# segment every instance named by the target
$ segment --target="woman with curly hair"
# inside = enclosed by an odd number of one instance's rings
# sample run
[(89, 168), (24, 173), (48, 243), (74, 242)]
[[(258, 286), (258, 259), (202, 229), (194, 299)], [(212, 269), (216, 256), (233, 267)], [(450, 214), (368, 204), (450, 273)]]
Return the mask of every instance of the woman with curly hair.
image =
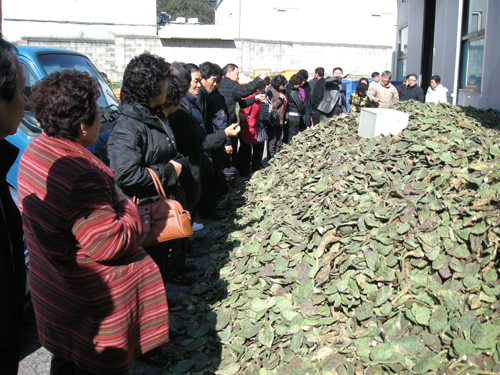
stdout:
[(134, 359), (168, 341), (168, 310), (164, 287), (160, 273), (154, 262), (138, 244), (140, 224), (137, 208), (130, 200), (121, 198), (115, 188), (113, 172), (85, 148), (97, 141), (100, 125), (100, 113), (96, 103), (99, 93), (97, 82), (87, 73), (74, 70), (66, 70), (49, 75), (35, 86), (30, 99), (31, 107), (43, 130), (42, 134), (28, 145), (21, 159), (18, 179), (20, 207), (30, 260), (30, 288), (40, 341), (53, 355), (50, 374), (129, 374)]
[[(162, 112), (165, 104), (170, 65), (161, 57), (144, 52), (130, 61), (124, 72), (121, 94), (121, 103), (118, 108), (119, 115), (115, 121), (108, 142), (108, 153), (111, 168), (115, 170), (116, 184), (126, 197), (139, 197), (140, 203), (158, 200), (158, 195), (151, 177), (146, 168), (150, 168), (156, 173), (168, 196), (179, 201), (185, 208), (184, 195), (178, 181), (183, 167), (187, 165), (189, 159), (178, 153), (174, 135)], [(185, 250), (181, 240), (174, 240), (144, 248), (157, 264), (165, 282), (169, 282), (181, 285), (190, 285), (195, 280), (185, 275)], [(171, 91), (176, 88), (171, 85)]]

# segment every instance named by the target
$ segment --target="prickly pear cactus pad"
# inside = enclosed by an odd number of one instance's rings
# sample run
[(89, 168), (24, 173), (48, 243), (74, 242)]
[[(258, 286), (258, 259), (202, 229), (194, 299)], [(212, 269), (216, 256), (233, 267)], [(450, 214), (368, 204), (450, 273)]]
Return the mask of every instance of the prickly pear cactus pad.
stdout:
[[(458, 106), (421, 104), (411, 101), (396, 104), (394, 108), (411, 114), (408, 127), (397, 135), (363, 139), (357, 136), (359, 115), (344, 115), (301, 133), (270, 162), (270, 167), (255, 174), (247, 183), (233, 223), (215, 240), (234, 245), (220, 264), (220, 279), (224, 281), (224, 292), (209, 307), (213, 319), (212, 335), (221, 348), (217, 374), (451, 374), (489, 374), (500, 370), (500, 283), (497, 270), (500, 229), (500, 152), (499, 113), (485, 110), (477, 116), (483, 123), (467, 115)], [(206, 290), (215, 289), (207, 279)], [(203, 315), (203, 305), (194, 314)]]

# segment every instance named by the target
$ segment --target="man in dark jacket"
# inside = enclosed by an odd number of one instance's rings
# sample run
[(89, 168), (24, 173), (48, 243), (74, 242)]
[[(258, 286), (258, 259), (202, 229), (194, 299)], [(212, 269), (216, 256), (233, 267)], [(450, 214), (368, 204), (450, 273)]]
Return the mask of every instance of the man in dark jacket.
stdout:
[[(197, 97), (197, 102), (203, 116), (203, 122), (205, 126), (207, 126), (208, 120), (208, 100), (209, 96), (214, 90), (216, 86), (217, 76), (218, 71), (216, 67), (213, 63), (205, 62), (200, 65), (201, 85), (199, 93)], [(210, 133), (214, 132), (208, 129), (206, 130)]]
[[(242, 85), (239, 84), (239, 69), (237, 65), (233, 64), (227, 64), (222, 70), (222, 78), (219, 90), (220, 94), (224, 97), (228, 110), (229, 124), (238, 123), (238, 115), (236, 111), (236, 103), (238, 103), (241, 108), (245, 108), (249, 105), (251, 105), (255, 102), (247, 103), (242, 99), (254, 93), (257, 87), (258, 83), (268, 76), (267, 72), (263, 71), (260, 76), (256, 78), (248, 84)], [(232, 141), (232, 151), (234, 151), (231, 165), (236, 166), (237, 139)]]
[(258, 83), (268, 76), (266, 72), (262, 72), (261, 75), (249, 83), (244, 85), (239, 85), (239, 69), (237, 65), (233, 64), (227, 64), (222, 70), (222, 78), (219, 92), (224, 97), (229, 113), (229, 122), (232, 124), (237, 122), (236, 103), (240, 103), (240, 108), (244, 108), (246, 105), (242, 99), (254, 93), (257, 87)]
[[(322, 87), (317, 84), (314, 91), (313, 96), (316, 109), (319, 113), (319, 121), (326, 121), (336, 115), (347, 112), (346, 93), (346, 86), (342, 83), (343, 75), (343, 71), (339, 66), (333, 69), (333, 76), (326, 79), (324, 83), (323, 93), (320, 91)], [(318, 113), (316, 113), (316, 118), (318, 121)]]
[(325, 86), (324, 69), (322, 68), (316, 68), (315, 73), (315, 82), (312, 86), (310, 81), (311, 88), (311, 114), (313, 125), (317, 125), (320, 121), (320, 117), (321, 113), (319, 112), (317, 108), (321, 102), (323, 95)]
[[(192, 109), (185, 101), (182, 101), (179, 109), (168, 114), (168, 119), (175, 136), (178, 147), (178, 151), (184, 155), (189, 157), (189, 171), (184, 171), (180, 177), (182, 186), (186, 194), (190, 212), (194, 212), (197, 204), (201, 196), (201, 175), (200, 170), (202, 166), (204, 151), (212, 150), (216, 148), (220, 148), (224, 144), (227, 135), (235, 136), (239, 129), (234, 126), (228, 128), (223, 131), (211, 134), (207, 134), (205, 128), (196, 124), (196, 120), (192, 117), (191, 113)], [(171, 74), (178, 78), (183, 85), (184, 92), (190, 87), (187, 81), (189, 73), (185, 67), (180, 64), (174, 63), (171, 67)], [(183, 92), (178, 92), (179, 97), (185, 94)]]
[(312, 114), (312, 97), (316, 83), (322, 78), (324, 78), (324, 68), (322, 67), (318, 67), (315, 69), (315, 73), (314, 76), (310, 81), (309, 79), (308, 83), (310, 87), (311, 103), (311, 116)]
[(407, 77), (407, 82), (406, 89), (404, 89), (401, 98), (400, 96), (400, 101), (413, 100), (419, 101), (424, 103), (425, 99), (424, 93), (422, 88), (417, 84), (418, 82), (417, 76), (414, 74), (409, 74)]
[(11, 197), (9, 187), (6, 181), (6, 175), (16, 158), (19, 150), (4, 139), (7, 135), (14, 135), (24, 114), (24, 109), (28, 103), (24, 93), (24, 83), (25, 79), (21, 65), (13, 52), (15, 47), (1, 38), (0, 43), (0, 103), (0, 288), (2, 295), (0, 306), (0, 368), (2, 374), (10, 375), (17, 374), (20, 356), (21, 330), (21, 325), (26, 278), (24, 256), (24, 248), (21, 217), (17, 208)]

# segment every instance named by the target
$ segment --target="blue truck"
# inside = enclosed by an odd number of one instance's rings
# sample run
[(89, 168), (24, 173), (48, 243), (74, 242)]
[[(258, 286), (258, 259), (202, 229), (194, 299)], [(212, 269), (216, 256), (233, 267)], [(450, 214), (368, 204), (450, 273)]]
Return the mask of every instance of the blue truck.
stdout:
[[(107, 157), (106, 145), (112, 125), (116, 115), (119, 102), (109, 86), (100, 73), (88, 57), (80, 53), (68, 50), (39, 47), (17, 47), (19, 59), (23, 68), (25, 77), (25, 95), (29, 98), (33, 86), (39, 81), (53, 72), (69, 69), (74, 69), (87, 72), (94, 77), (101, 87), (100, 95), (97, 101), (98, 106), (103, 109), (99, 139), (96, 143), (88, 148), (91, 152), (98, 152), (105, 163), (109, 164)], [(20, 150), (18, 157), (7, 175), (7, 181), (15, 194), (17, 190), (17, 173), (21, 156), (28, 143), (43, 132), (42, 131), (28, 105), (25, 110), (24, 115), (16, 134), (5, 138)]]

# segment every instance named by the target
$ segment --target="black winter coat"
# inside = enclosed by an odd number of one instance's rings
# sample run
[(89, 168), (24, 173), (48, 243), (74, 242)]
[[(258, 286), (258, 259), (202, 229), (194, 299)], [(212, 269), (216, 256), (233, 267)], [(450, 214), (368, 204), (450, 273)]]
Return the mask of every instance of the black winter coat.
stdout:
[(189, 108), (181, 105), (180, 109), (173, 113), (168, 115), (168, 119), (175, 136), (179, 152), (189, 158), (188, 170), (182, 172), (180, 176), (181, 185), (186, 194), (187, 203), (191, 206), (197, 203), (201, 196), (201, 181), (200, 183), (202, 156), (204, 151), (211, 150), (215, 148), (223, 146), (226, 138), (224, 131), (208, 134), (198, 126), (189, 112)]
[(402, 95), (400, 98), (401, 101), (412, 100), (420, 101), (420, 102), (424, 103), (425, 99), (424, 93), (422, 88), (420, 86), (416, 85), (412, 86), (408, 85), (406, 85), (406, 89), (402, 89)]
[(311, 106), (312, 110), (317, 110), (317, 109), (323, 98), (326, 80), (323, 77), (318, 80), (314, 86), (313, 92), (311, 96)]
[[(0, 196), (3, 213), (0, 209), (0, 288), (2, 295), (0, 306), (0, 346), (4, 352), (6, 347), (10, 349), (5, 352), (16, 357), (11, 359), (13, 367), (18, 362), (19, 356), (21, 336), (21, 324), (26, 280), (23, 237), (21, 216), (11, 196), (6, 179), (6, 175), (15, 160), (19, 150), (6, 140), (0, 140)], [(10, 367), (1, 368), (8, 372)]]
[(168, 123), (151, 114), (149, 109), (139, 104), (122, 104), (118, 108), (119, 115), (115, 121), (108, 142), (108, 153), (110, 161), (110, 166), (115, 172), (115, 182), (120, 190), (128, 197), (132, 197), (136, 194), (142, 198), (158, 196), (155, 187), (146, 167), (153, 169), (158, 176), (167, 194), (174, 194), (177, 186), (177, 181), (175, 177), (175, 167), (168, 161), (173, 160), (186, 167), (189, 160), (177, 151), (174, 135)]
[(287, 112), (291, 112), (298, 113), (301, 117), (305, 112), (305, 106), (303, 102), (302, 103), (302, 98), (298, 89), (291, 88), (289, 84), (286, 88), (287, 102)]
[[(208, 111), (207, 122), (205, 125), (208, 135), (216, 132), (223, 131), (229, 126), (229, 118), (227, 106), (224, 98), (220, 93), (216, 87), (208, 99)], [(228, 136), (226, 139), (225, 145), (231, 145), (231, 140)]]

